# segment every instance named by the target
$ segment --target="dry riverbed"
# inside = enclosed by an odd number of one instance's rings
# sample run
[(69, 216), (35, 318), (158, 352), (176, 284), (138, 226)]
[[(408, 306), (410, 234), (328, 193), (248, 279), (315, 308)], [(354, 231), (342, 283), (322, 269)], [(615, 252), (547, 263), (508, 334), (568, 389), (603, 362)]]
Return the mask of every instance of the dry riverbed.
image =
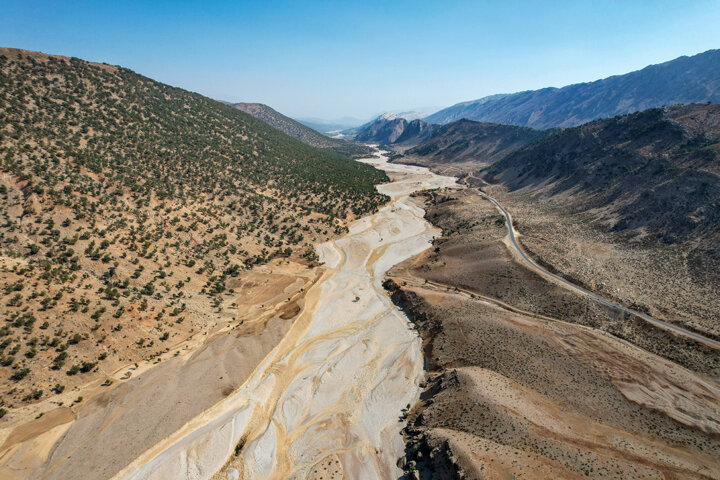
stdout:
[(120, 368), (109, 376), (113, 384), (104, 386), (98, 381), (32, 406), (43, 414), (36, 419), (0, 430), (0, 479), (46, 478), (51, 479), (109, 479), (143, 452), (222, 399), (245, 381), (257, 365), (283, 337), (292, 323), (292, 314), (304, 304), (304, 294), (319, 277), (322, 269), (308, 269), (306, 265), (280, 260), (233, 278), (233, 287), (238, 297), (233, 321), (212, 326), (183, 343), (177, 345), (161, 359)]

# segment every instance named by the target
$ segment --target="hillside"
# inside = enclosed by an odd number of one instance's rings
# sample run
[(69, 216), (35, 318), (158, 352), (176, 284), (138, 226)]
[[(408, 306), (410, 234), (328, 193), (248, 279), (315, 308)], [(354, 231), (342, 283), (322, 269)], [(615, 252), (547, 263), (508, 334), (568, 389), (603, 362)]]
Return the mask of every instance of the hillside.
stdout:
[(266, 105), (258, 103), (236, 103), (230, 105), (235, 108), (251, 115), (263, 121), (271, 126), (292, 137), (297, 139), (306, 144), (317, 148), (328, 149), (340, 154), (351, 156), (356, 156), (367, 155), (371, 153), (371, 149), (361, 145), (353, 144), (349, 142), (328, 137), (280, 113)]
[(638, 235), (656, 237), (667, 243), (698, 239), (711, 240), (699, 248), (713, 250), (718, 258), (717, 243), (720, 230), (720, 105), (698, 104), (655, 109), (593, 122), (552, 134), (498, 161), (484, 172), (489, 181), (502, 183), (512, 190), (533, 191), (551, 200), (562, 201), (565, 210), (576, 213), (588, 213), (600, 223), (617, 232), (631, 231)]
[(649, 66), (641, 70), (588, 83), (575, 84), (561, 88), (549, 88), (506, 95), (497, 95), (455, 105), (428, 116), (424, 120), (431, 123), (445, 124), (464, 118), (480, 121), (525, 126), (542, 129), (554, 127), (567, 127), (576, 126), (590, 121), (667, 105), (694, 103), (720, 102), (720, 50), (712, 50), (690, 57), (684, 56), (661, 64)]
[(433, 166), (472, 161), (478, 164), (491, 163), (502, 158), (508, 154), (543, 136), (545, 132), (523, 127), (485, 123), (466, 120), (460, 120), (436, 129), (430, 138), (422, 143), (404, 152), (404, 156), (401, 161)]
[(216, 325), (236, 320), (244, 286), (262, 285), (268, 280), (243, 280), (249, 269), (271, 262), (284, 265), (292, 260), (302, 270), (315, 259), (314, 244), (345, 231), (347, 220), (374, 210), (387, 200), (373, 186), (388, 179), (382, 172), (326, 150), (315, 149), (284, 134), (248, 114), (199, 95), (153, 81), (124, 68), (32, 52), (2, 48), (0, 56), (0, 216), (0, 413), (35, 402), (96, 380), (96, 386), (121, 367), (156, 358), (193, 337), (206, 335)]

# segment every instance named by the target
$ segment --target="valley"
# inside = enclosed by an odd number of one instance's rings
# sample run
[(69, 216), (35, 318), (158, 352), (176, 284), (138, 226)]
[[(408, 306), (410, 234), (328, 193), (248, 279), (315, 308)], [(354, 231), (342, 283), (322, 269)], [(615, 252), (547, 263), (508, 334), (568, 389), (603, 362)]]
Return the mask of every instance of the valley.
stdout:
[[(676, 479), (720, 479), (720, 122), (717, 49), (587, 83), (491, 95), (431, 112), (426, 108), (379, 111), (358, 85), (308, 107), (305, 90), (333, 88), (339, 77), (314, 75), (311, 82), (295, 82), (299, 63), (275, 78), (256, 65), (254, 36), (251, 51), (226, 52), (221, 62), (232, 86), (215, 92), (219, 98), (250, 97), (251, 102), (221, 101), (148, 78), (125, 67), (0, 46), (0, 478), (11, 480), (231, 480)], [(304, 123), (260, 102), (267, 95), (278, 100)], [(306, 126), (343, 124), (347, 129), (326, 134)], [(366, 102), (362, 109), (342, 111), (332, 102)], [(394, 83), (399, 93), (423, 86), (414, 81)], [(325, 110), (348, 125), (315, 117)], [(362, 71), (356, 58), (344, 51), (341, 55)]]
[[(300, 265), (276, 261), (239, 277), (237, 293), (253, 297), (253, 304), (239, 305), (238, 316), (192, 349), (187, 346), (161, 364), (134, 372), (133, 379), (109, 391), (90, 393), (83, 408), (65, 409), (70, 415), (50, 426), (39, 421), (11, 431), (5, 441), (2, 470), (8, 478), (158, 478), (198, 476), (208, 478), (219, 470), (218, 479), (240, 471), (244, 478), (332, 478), (326, 471), (329, 467), (347, 476), (390, 478), (400, 473), (395, 463), (403, 450), (400, 419), (406, 408), (416, 402), (423, 373), (419, 340), (404, 315), (393, 306), (382, 286), (386, 270), (426, 249), (440, 232), (423, 220), (423, 212), (408, 195), (418, 190), (454, 186), (455, 179), (431, 174), (425, 168), (388, 164), (383, 156), (363, 160), (386, 171), (394, 182), (377, 186), (392, 201), (375, 214), (352, 223), (346, 236), (317, 247), (323, 268), (303, 271)], [(131, 431), (135, 442), (126, 446), (125, 439)], [(284, 288), (278, 296), (268, 293), (278, 287)], [(172, 412), (165, 412), (165, 405), (174, 405)], [(207, 381), (210, 388), (197, 388)]]

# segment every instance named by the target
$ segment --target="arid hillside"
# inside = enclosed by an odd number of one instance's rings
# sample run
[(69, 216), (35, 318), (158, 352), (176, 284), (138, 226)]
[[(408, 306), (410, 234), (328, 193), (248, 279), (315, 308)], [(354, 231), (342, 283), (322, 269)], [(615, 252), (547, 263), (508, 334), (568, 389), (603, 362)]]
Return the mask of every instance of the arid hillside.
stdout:
[(598, 219), (614, 231), (635, 231), (639, 234), (656, 236), (668, 243), (694, 236), (714, 236), (720, 232), (720, 105), (688, 105), (647, 111), (595, 122), (556, 133), (505, 157), (483, 172), (488, 181), (505, 185), (512, 191), (521, 189), (536, 191), (541, 197), (561, 201), (565, 209), (578, 213), (595, 211)]
[(537, 479), (657, 479), (661, 478), (720, 479), (718, 396), (720, 389), (716, 382), (599, 331), (506, 309), (470, 293), (404, 280), (404, 286), (395, 283), (393, 299), (411, 315), (423, 339), (427, 379), (419, 402), (407, 410), (406, 457), (399, 462), (409, 474), (403, 478), (490, 480), (500, 478)]
[(434, 131), (431, 137), (420, 144), (404, 152), (403, 161), (429, 166), (438, 167), (460, 163), (471, 162), (477, 165), (490, 164), (517, 150), (548, 133), (524, 127), (477, 122), (468, 120), (460, 120), (438, 128)]
[(375, 209), (387, 199), (375, 191), (374, 184), (386, 180), (386, 174), (336, 154), (307, 146), (245, 113), (202, 96), (155, 82), (124, 68), (14, 49), (0, 49), (0, 320), (0, 415), (12, 420), (16, 409), (95, 381), (102, 382), (110, 372), (142, 360), (153, 359), (197, 335), (206, 334), (211, 326), (234, 319), (251, 299), (239, 298), (271, 280), (247, 280), (247, 271), (258, 265), (292, 262), (308, 264), (314, 261), (313, 243), (344, 232), (346, 221)]

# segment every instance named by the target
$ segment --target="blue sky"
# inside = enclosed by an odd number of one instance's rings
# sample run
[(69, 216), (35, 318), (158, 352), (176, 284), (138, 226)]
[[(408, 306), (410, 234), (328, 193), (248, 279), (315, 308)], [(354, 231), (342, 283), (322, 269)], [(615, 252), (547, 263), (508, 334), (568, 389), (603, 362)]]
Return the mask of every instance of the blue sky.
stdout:
[(154, 79), (223, 100), (264, 102), (290, 116), (333, 118), (345, 116), (366, 117), (384, 111), (426, 106), (444, 106), (492, 94), (571, 84), (628, 72), (651, 64), (720, 47), (720, 1), (608, 0), (584, 1), (349, 1), (220, 1), (216, 2), (150, 1), (64, 1), (0, 0), (0, 45), (40, 51), (123, 65)]

